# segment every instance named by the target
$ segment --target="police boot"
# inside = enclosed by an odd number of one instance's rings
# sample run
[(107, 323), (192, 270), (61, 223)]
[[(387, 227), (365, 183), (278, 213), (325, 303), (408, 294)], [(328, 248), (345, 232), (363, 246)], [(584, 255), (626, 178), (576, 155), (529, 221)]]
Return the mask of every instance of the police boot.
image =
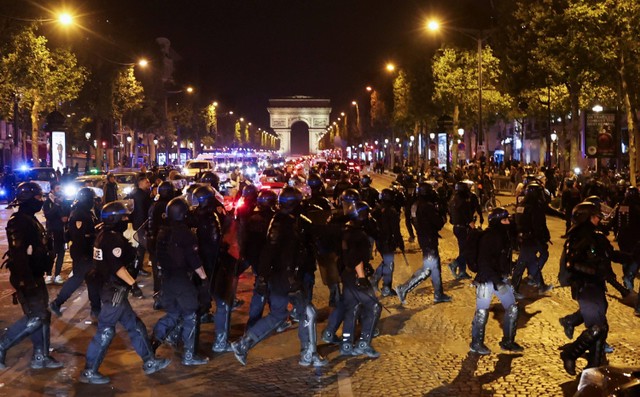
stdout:
[(178, 349), (182, 333), (183, 327), (183, 318), (179, 317), (177, 322), (175, 326), (169, 331), (165, 337), (161, 342), (168, 345), (174, 349)]
[(328, 285), (330, 294), (329, 297), (329, 307), (336, 307), (339, 299), (340, 299), (340, 291), (339, 284), (335, 283), (337, 284), (332, 284)]
[(153, 309), (156, 310), (160, 310), (163, 308), (162, 303), (162, 291), (158, 291), (153, 294), (153, 301), (154, 301), (153, 305)]
[(607, 364), (606, 353), (606, 342), (604, 336), (595, 341), (587, 356), (587, 364), (585, 368), (594, 368), (602, 366)]
[(306, 304), (305, 311), (306, 319), (299, 324), (302, 325), (306, 328), (308, 336), (307, 342), (303, 344), (300, 356), (299, 364), (303, 366), (307, 366), (311, 365), (315, 367), (320, 367), (325, 366), (328, 362), (327, 360), (317, 353), (317, 338), (316, 323), (317, 313), (315, 307), (311, 304)]
[(577, 317), (581, 317), (579, 311), (558, 319), (563, 329), (565, 334), (568, 339), (573, 339), (575, 326), (580, 324), (581, 322), (577, 322)]
[(371, 309), (372, 320), (366, 328), (363, 321), (363, 326), (360, 339), (356, 344), (353, 351), (353, 355), (364, 355), (370, 358), (378, 358), (381, 354), (371, 346), (371, 341), (374, 333), (381, 313), (382, 307), (379, 303), (375, 303)]
[[(25, 320), (20, 320), (20, 322), (13, 325), (5, 334), (0, 341), (0, 369), (5, 369), (6, 367), (5, 363), (6, 353), (10, 348), (34, 332), (38, 332), (38, 328), (42, 325), (42, 320), (38, 317), (26, 318), (26, 322), (23, 327), (19, 323)], [(14, 334), (15, 327), (18, 327), (19, 331)]]
[(487, 355), (491, 353), (490, 349), (484, 344), (485, 332), (486, 325), (488, 320), (488, 309), (477, 309), (475, 313), (474, 318), (472, 322), (472, 341), (470, 345), (470, 351), (482, 355)]
[(207, 357), (201, 357), (196, 354), (199, 329), (199, 325), (197, 322), (197, 315), (194, 313), (184, 317), (184, 323), (190, 327), (190, 331), (186, 338), (183, 339), (184, 348), (182, 360), (182, 364), (186, 366), (194, 366), (206, 364), (209, 360)]
[(502, 350), (514, 352), (521, 352), (525, 349), (515, 342), (515, 337), (517, 326), (517, 322), (519, 310), (517, 304), (512, 304), (506, 311), (505, 316), (503, 322), (503, 332), (504, 332), (502, 340), (499, 344)]
[(380, 292), (379, 283), (382, 277), (382, 266), (384, 266), (384, 262), (382, 262), (378, 267), (372, 276), (371, 275), (370, 281), (373, 288), (375, 292)]
[(50, 328), (49, 324), (43, 324), (41, 328), (42, 335), (43, 341), (41, 346), (34, 347), (34, 351), (30, 365), (31, 369), (55, 369), (62, 368), (63, 364), (59, 362), (49, 355), (50, 333)]
[(115, 334), (115, 328), (111, 327), (102, 330), (100, 335), (98, 350), (95, 360), (91, 362), (87, 360), (85, 367), (78, 380), (82, 383), (93, 384), (106, 384), (110, 382), (109, 378), (99, 373), (98, 370), (106, 354), (108, 348)]
[(457, 260), (452, 261), (454, 262), (449, 263), (448, 267), (450, 270), (454, 279), (457, 279), (458, 275), (457, 273), (458, 265)]
[(520, 265), (516, 263), (516, 267), (513, 272), (511, 280), (511, 284), (513, 289), (515, 298), (519, 300), (523, 299), (524, 297), (519, 291), (524, 271), (524, 266), (521, 271), (518, 267)]
[(407, 294), (417, 287), (418, 285), (429, 277), (432, 272), (428, 269), (424, 270), (421, 270), (412, 276), (406, 283), (396, 286), (395, 291), (402, 305), (406, 303), (405, 299)]
[(561, 352), (560, 356), (563, 361), (563, 365), (566, 372), (571, 375), (576, 375), (576, 367), (575, 369), (576, 360), (590, 348), (593, 348), (594, 344), (603, 334), (606, 335), (606, 325), (602, 327), (596, 325), (584, 330), (574, 342), (568, 345), (566, 349)]
[(451, 302), (452, 298), (444, 293), (443, 290), (442, 282), (440, 281), (439, 285), (435, 286), (434, 291), (434, 302), (435, 304), (442, 303)]
[(392, 290), (391, 285), (383, 285), (382, 289), (381, 290), (381, 295), (384, 297), (392, 296), (397, 295), (397, 293), (393, 288)]
[(171, 359), (159, 358), (154, 356), (144, 361), (143, 366), (143, 370), (146, 375), (150, 375), (159, 371), (167, 367), (171, 363)]
[(336, 336), (335, 332), (329, 331), (329, 330), (325, 328), (322, 332), (322, 336), (321, 337), (324, 342), (331, 344), (340, 344), (341, 340)]
[(229, 328), (230, 322), (231, 310), (227, 310), (226, 313), (225, 322), (220, 328), (220, 330), (216, 329), (216, 338), (212, 347), (212, 351), (217, 353), (221, 353), (228, 352), (232, 351), (230, 343), (228, 341)]
[(253, 347), (258, 341), (252, 334), (246, 333), (238, 341), (231, 343), (231, 348), (236, 358), (243, 366), (246, 365), (247, 360), (247, 356), (249, 349)]

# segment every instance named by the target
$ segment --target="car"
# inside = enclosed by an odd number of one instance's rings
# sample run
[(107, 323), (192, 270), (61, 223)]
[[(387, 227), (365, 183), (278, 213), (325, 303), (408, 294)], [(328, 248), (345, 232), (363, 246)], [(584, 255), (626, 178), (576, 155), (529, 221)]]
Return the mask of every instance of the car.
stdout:
[(325, 185), (325, 189), (327, 196), (332, 197), (335, 186), (342, 177), (343, 171), (338, 170), (334, 169), (332, 170), (326, 171), (323, 177)]
[(72, 181), (67, 182), (62, 184), (63, 200), (69, 203), (73, 203), (75, 201), (77, 193), (81, 188), (85, 187), (89, 188), (95, 192), (97, 198), (102, 198), (104, 194), (103, 189), (104, 184), (106, 181), (104, 176), (97, 176), (101, 178), (96, 180), (95, 176), (92, 178), (82, 176), (84, 177), (79, 177)]
[(130, 194), (136, 186), (137, 181), (139, 174), (138, 172), (112, 172), (118, 185), (118, 198), (122, 199)]
[(182, 174), (187, 178), (192, 179), (198, 174), (208, 171), (213, 171), (213, 165), (211, 161), (205, 160), (188, 160), (185, 164), (182, 170)]
[(34, 182), (40, 186), (44, 194), (48, 194), (51, 189), (50, 183), (57, 180), (57, 176), (54, 169), (51, 167), (31, 167), (33, 168), (20, 169), (15, 172), (17, 184), (18, 183), (29, 181)]
[(285, 185), (284, 179), (284, 175), (279, 169), (275, 168), (268, 168), (263, 171), (258, 179), (261, 185), (267, 187), (271, 189), (282, 189)]

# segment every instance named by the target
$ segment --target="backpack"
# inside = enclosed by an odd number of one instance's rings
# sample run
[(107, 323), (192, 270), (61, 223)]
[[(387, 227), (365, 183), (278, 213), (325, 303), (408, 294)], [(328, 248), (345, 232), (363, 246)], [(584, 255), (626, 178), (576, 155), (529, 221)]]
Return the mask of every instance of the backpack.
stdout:
[(479, 272), (478, 271), (478, 257), (480, 241), (484, 235), (486, 230), (482, 230), (478, 228), (474, 229), (470, 229), (464, 246), (463, 252), (463, 256), (467, 264), (468, 269), (475, 273)]

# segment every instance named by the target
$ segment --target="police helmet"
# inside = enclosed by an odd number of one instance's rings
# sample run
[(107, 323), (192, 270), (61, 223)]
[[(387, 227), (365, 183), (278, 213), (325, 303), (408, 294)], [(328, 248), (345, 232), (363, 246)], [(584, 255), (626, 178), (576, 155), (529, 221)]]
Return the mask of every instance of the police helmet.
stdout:
[(603, 201), (599, 196), (593, 195), (588, 197), (583, 201), (586, 202), (593, 203), (597, 208), (600, 212)]
[(320, 176), (316, 174), (310, 174), (307, 180), (307, 185), (313, 190), (319, 189), (323, 186), (323, 182)]
[(273, 191), (268, 189), (264, 189), (259, 192), (257, 198), (257, 205), (262, 209), (266, 209), (273, 208), (277, 204), (278, 200), (278, 195)]
[(627, 189), (628, 185), (627, 181), (623, 180), (625, 179), (620, 179), (616, 184), (617, 188), (622, 191), (624, 191)]
[(625, 193), (625, 198), (629, 200), (637, 201), (640, 200), (640, 192), (638, 188), (634, 186), (629, 186), (631, 187), (628, 187)]
[(200, 183), (207, 184), (211, 185), (213, 188), (217, 190), (219, 186), (220, 179), (216, 173), (209, 171), (203, 173), (199, 181)]
[(370, 187), (372, 180), (371, 176), (367, 174), (366, 174), (361, 177), (360, 182), (363, 188), (364, 187)]
[(369, 217), (370, 208), (368, 204), (367, 203), (362, 201), (358, 201), (355, 205), (354, 207), (354, 211), (349, 214), (349, 217), (354, 220), (361, 221), (366, 221)]
[(575, 183), (575, 179), (571, 178), (570, 178), (565, 181), (565, 185), (569, 188), (573, 187)]
[(123, 201), (114, 201), (104, 205), (101, 212), (101, 216), (102, 222), (106, 225), (115, 225), (121, 222), (129, 220), (127, 216), (131, 214), (131, 210), (127, 204)]
[(207, 185), (197, 187), (193, 193), (193, 204), (201, 208), (212, 207), (222, 205), (222, 203), (216, 194), (217, 193), (214, 187)]
[(544, 198), (544, 189), (542, 185), (536, 182), (531, 182), (529, 183), (528, 183), (525, 189), (525, 198), (529, 200), (537, 200), (542, 201)]
[(466, 182), (462, 181), (456, 182), (454, 189), (457, 192), (461, 192), (465, 193), (470, 191), (469, 186)]
[(163, 181), (165, 182), (160, 183), (157, 188), (157, 193), (160, 199), (163, 200), (169, 200), (173, 198), (175, 194), (175, 190), (173, 185), (172, 183), (168, 181)]
[(592, 216), (597, 216), (601, 218), (603, 217), (601, 213), (596, 204), (589, 202), (582, 202), (574, 207), (572, 214), (572, 223), (575, 225), (579, 225), (584, 223), (590, 220)]
[(81, 206), (87, 208), (92, 208), (95, 202), (96, 195), (93, 189), (87, 187), (83, 187), (77, 192), (75, 202), (74, 204), (77, 206)]
[(420, 182), (417, 189), (418, 196), (426, 198), (430, 198), (434, 191), (433, 187), (430, 183), (424, 182)]
[(501, 207), (496, 207), (489, 213), (488, 218), (488, 222), (490, 226), (493, 226), (499, 224), (502, 220), (507, 218), (509, 217), (509, 213), (505, 208)]
[(303, 196), (302, 192), (298, 189), (290, 186), (285, 186), (281, 191), (278, 197), (278, 202), (280, 209), (285, 210), (291, 210), (295, 208), (302, 202)]
[(38, 196), (43, 196), (43, 192), (41, 187), (37, 183), (33, 182), (22, 182), (17, 186), (15, 194), (15, 203), (22, 204)]
[(349, 188), (344, 190), (341, 194), (340, 199), (342, 203), (347, 202), (354, 203), (360, 200), (360, 194), (356, 189), (352, 188)]
[(178, 222), (183, 221), (187, 217), (189, 210), (189, 205), (185, 199), (181, 197), (177, 197), (170, 200), (166, 208), (166, 216), (168, 220)]
[(244, 200), (249, 200), (254, 202), (257, 198), (258, 194), (258, 190), (256, 186), (252, 184), (250, 184), (243, 187), (242, 192), (242, 197), (246, 199)]
[(388, 188), (386, 188), (381, 191), (380, 196), (380, 200), (385, 203), (391, 203), (395, 201), (395, 193), (392, 189)]

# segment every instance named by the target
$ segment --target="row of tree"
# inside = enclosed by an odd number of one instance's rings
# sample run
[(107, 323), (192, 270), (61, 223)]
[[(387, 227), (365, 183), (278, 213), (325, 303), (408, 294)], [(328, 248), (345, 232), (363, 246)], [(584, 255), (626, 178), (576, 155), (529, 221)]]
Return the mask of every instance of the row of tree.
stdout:
[[(579, 118), (580, 110), (590, 108), (597, 102), (608, 108), (617, 108), (624, 112), (629, 134), (629, 156), (631, 180), (635, 185), (638, 162), (637, 112), (640, 88), (640, 50), (636, 42), (640, 34), (640, 3), (634, 0), (518, 0), (511, 2), (492, 2), (495, 24), (474, 32), (483, 40), (482, 59), (482, 117), (484, 129), (500, 121), (519, 121), (523, 128), (532, 120), (542, 121), (545, 126), (550, 115), (555, 120), (559, 119), (564, 128), (558, 132), (573, 169), (580, 157), (580, 127)], [(409, 46), (391, 88), (373, 91), (370, 103), (370, 132), (377, 136), (386, 135), (391, 130), (409, 135), (436, 130), (438, 118), (444, 114), (453, 116), (453, 132), (459, 127), (478, 131), (478, 51), (468, 37), (447, 30), (445, 42), (425, 53), (423, 41), (418, 48)], [(549, 143), (551, 131), (545, 128), (544, 140)]]

